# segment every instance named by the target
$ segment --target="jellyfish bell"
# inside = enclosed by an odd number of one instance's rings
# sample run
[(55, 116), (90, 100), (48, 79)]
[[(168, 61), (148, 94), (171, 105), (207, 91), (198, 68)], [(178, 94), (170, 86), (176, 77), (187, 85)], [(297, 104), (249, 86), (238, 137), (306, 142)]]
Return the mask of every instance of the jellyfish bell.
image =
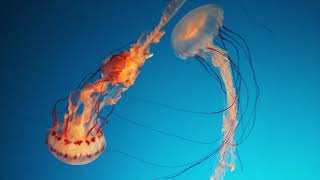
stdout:
[(172, 33), (171, 38), (172, 47), (173, 47), (176, 53), (180, 58), (184, 59), (192, 57), (206, 50), (209, 45), (213, 44), (213, 38), (218, 35), (220, 29), (223, 25), (224, 16), (223, 15), (223, 10), (216, 5), (212, 4), (207, 4), (209, 5), (204, 5), (194, 9), (191, 11), (180, 20), (175, 27)]
[(106, 146), (106, 141), (104, 136), (101, 132), (92, 134), (88, 137), (85, 137), (85, 134), (82, 128), (80, 128), (72, 123), (69, 124), (71, 128), (68, 131), (70, 138), (64, 138), (63, 134), (62, 129), (63, 124), (59, 124), (49, 130), (47, 139), (48, 147), (49, 149), (56, 158), (67, 164), (74, 165), (82, 165), (87, 164), (93, 161), (98, 158), (101, 153), (102, 153)]

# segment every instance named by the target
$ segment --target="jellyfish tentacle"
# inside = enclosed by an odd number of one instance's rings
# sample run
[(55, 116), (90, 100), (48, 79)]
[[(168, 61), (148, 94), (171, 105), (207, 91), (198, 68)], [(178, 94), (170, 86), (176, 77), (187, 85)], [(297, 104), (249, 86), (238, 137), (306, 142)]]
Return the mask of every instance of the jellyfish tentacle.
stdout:
[[(243, 78), (240, 72), (240, 68), (238, 64), (235, 64), (230, 56), (228, 54), (228, 59), (230, 63), (230, 68), (232, 69), (232, 73), (233, 77), (235, 77), (235, 73), (237, 74), (237, 78), (234, 83), (237, 88), (236, 93), (236, 95), (238, 99), (238, 110), (241, 111), (240, 114), (241, 117), (238, 118), (238, 120), (241, 124), (241, 127), (243, 127), (242, 118), (242, 109), (240, 109), (240, 97), (241, 99), (240, 92), (241, 92), (240, 89), (243, 83), (246, 89), (247, 95), (248, 96), (248, 90), (246, 83)], [(239, 59), (240, 57), (238, 48), (231, 42), (227, 39), (226, 39), (220, 34), (219, 34), (223, 47), (225, 51), (228, 51), (226, 45), (224, 41), (226, 40), (227, 42), (231, 43), (236, 51), (237, 57), (237, 63), (239, 63)], [(245, 112), (248, 104), (248, 98), (247, 96), (247, 98), (247, 99), (245, 107)], [(238, 83), (238, 87), (237, 85)], [(221, 33), (221, 30), (220, 31)]]
[(239, 38), (242, 43), (244, 44), (245, 48), (242, 47), (238, 41), (233, 38), (234, 42), (236, 42), (243, 51), (246, 52), (247, 58), (250, 68), (255, 87), (255, 97), (254, 101), (253, 110), (245, 126), (245, 129), (247, 129), (247, 127), (252, 118), (252, 124), (249, 129), (248, 133), (242, 137), (241, 136), (241, 141), (238, 143), (240, 144), (246, 140), (248, 138), (252, 131), (255, 124), (256, 118), (256, 110), (260, 93), (258, 82), (256, 78), (256, 74), (253, 66), (253, 62), (250, 49), (245, 39), (239, 34), (233, 31), (225, 26), (223, 26), (223, 29)]
[(218, 141), (221, 138), (219, 137), (211, 141), (202, 141), (189, 138), (179, 135), (167, 132), (156, 128), (150, 127), (136, 121), (129, 119), (128, 118), (123, 116), (118, 113), (114, 113), (114, 116), (118, 119), (122, 121), (124, 121), (133, 125), (136, 126), (147, 129), (150, 131), (163, 135), (176, 138), (180, 140), (189, 142), (199, 144), (205, 145), (209, 145), (214, 143)]
[[(239, 89), (235, 92), (237, 92), (238, 100), (238, 109), (240, 112), (240, 114), (238, 120), (241, 125), (242, 133), (240, 134), (243, 134), (245, 132), (243, 124), (243, 119), (247, 111), (249, 100), (250, 102), (248, 87), (246, 82), (242, 76), (240, 72), (240, 70), (239, 65), (236, 65), (232, 60), (230, 56), (227, 58), (229, 58), (230, 64), (232, 69), (234, 69), (238, 76), (239, 82)], [(240, 105), (240, 87), (242, 86), (242, 82), (243, 83), (246, 93), (246, 101), (245, 106), (243, 111)], [(231, 44), (237, 52), (237, 56), (239, 59), (239, 51), (237, 47), (229, 40), (223, 37), (222, 34), (218, 34), (220, 38), (224, 49), (227, 50), (226, 44), (223, 42), (225, 41)], [(238, 142), (237, 140), (237, 144), (238, 146)], [(236, 85), (236, 82), (235, 83)]]

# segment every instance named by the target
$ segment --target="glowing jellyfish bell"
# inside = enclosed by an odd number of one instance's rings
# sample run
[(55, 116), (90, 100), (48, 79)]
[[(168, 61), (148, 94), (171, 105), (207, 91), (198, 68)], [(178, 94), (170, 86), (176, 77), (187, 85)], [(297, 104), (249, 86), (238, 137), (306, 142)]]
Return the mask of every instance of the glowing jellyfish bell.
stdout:
[(223, 26), (223, 22), (224, 18), (222, 9), (217, 6), (212, 4), (208, 4), (199, 7), (191, 11), (178, 22), (174, 29), (171, 37), (172, 45), (176, 53), (180, 58), (185, 59), (192, 57), (197, 57), (205, 61), (209, 59), (213, 65), (219, 69), (222, 78), (225, 86), (227, 99), (227, 108), (223, 116), (223, 124), (222, 128), (223, 140), (219, 148), (219, 161), (210, 179), (222, 179), (225, 173), (226, 167), (230, 170), (233, 171), (235, 167), (235, 142), (234, 135), (238, 123), (237, 118), (237, 94), (234, 86), (231, 69), (230, 68), (230, 61), (226, 52), (213, 43), (214, 38), (219, 35), (220, 30)]
[(210, 5), (205, 5), (197, 8), (191, 11), (178, 22), (173, 31), (171, 39), (172, 39), (172, 45), (176, 52), (178, 56), (184, 59), (198, 55), (202, 52), (208, 52), (208, 47), (213, 46), (213, 40), (216, 35), (218, 35), (219, 30), (223, 25), (223, 10), (215, 5), (208, 4)]

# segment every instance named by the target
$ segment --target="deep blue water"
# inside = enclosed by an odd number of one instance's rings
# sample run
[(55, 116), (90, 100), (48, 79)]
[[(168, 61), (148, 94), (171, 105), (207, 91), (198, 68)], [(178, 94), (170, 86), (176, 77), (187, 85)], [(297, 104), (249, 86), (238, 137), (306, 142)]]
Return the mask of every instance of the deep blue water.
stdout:
[[(50, 111), (56, 99), (66, 95), (75, 88), (82, 77), (96, 69), (109, 52), (137, 39), (142, 32), (150, 32), (158, 22), (167, 1), (162, 0), (140, 0), (132, 1), (121, 0), (117, 1), (57, 1), (18, 1), (2, 2), (1, 9), (1, 97), (2, 101), (1, 112), (1, 180), (33, 179), (75, 179), (79, 180), (98, 179), (118, 180), (133, 179), (150, 179), (175, 172), (180, 169), (154, 167), (110, 150), (117, 149), (149, 162), (165, 165), (174, 165), (186, 163), (201, 158), (214, 149), (218, 144), (204, 145), (190, 143), (174, 137), (164, 136), (149, 129), (154, 128), (170, 133), (199, 140), (208, 141), (218, 137), (221, 127), (221, 115), (207, 116), (179, 112), (139, 101), (134, 101), (134, 96), (188, 109), (209, 111), (223, 106), (224, 96), (219, 90), (218, 84), (209, 77), (201, 66), (194, 60), (183, 61), (176, 57), (170, 45), (170, 34), (177, 21), (190, 10), (200, 5), (211, 2), (221, 6), (225, 13), (225, 25), (245, 37), (254, 57), (254, 64), (261, 91), (255, 127), (248, 139), (237, 148), (243, 165), (242, 171), (238, 160), (236, 172), (226, 174), (226, 179), (244, 180), (253, 179), (311, 179), (315, 180), (320, 179), (320, 140), (319, 105), (320, 95), (319, 66), (320, 48), (318, 44), (320, 37), (319, 32), (320, 4), (317, 0), (296, 1), (255, 0), (232, 1), (202, 1), (198, 0), (188, 1), (165, 28), (166, 34), (159, 44), (153, 45), (151, 49), (154, 55), (143, 67), (135, 85), (124, 94), (115, 112), (149, 128), (143, 128), (112, 117), (104, 132), (108, 142), (107, 151), (91, 164), (83, 166), (71, 166), (62, 163), (52, 156), (45, 143), (46, 133), (52, 122)], [(211, 158), (200, 165), (175, 179), (209, 179), (217, 158)], [(244, 74), (248, 74), (248, 69), (244, 68)]]

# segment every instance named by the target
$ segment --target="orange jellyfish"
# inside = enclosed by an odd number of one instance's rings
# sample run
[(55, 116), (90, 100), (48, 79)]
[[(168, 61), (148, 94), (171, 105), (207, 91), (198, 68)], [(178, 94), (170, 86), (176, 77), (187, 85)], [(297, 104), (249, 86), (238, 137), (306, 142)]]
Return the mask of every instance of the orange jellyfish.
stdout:
[[(226, 98), (226, 108), (223, 112), (222, 141), (219, 147), (215, 152), (219, 154), (217, 166), (215, 168), (210, 179), (215, 180), (223, 179), (227, 168), (231, 171), (235, 170), (236, 152), (236, 147), (235, 134), (238, 124), (238, 104), (239, 96), (238, 89), (235, 84), (241, 81), (242, 76), (239, 76), (239, 69), (237, 63), (233, 62), (226, 49), (225, 42), (231, 43), (231, 45), (236, 46), (240, 41), (244, 41), (241, 36), (227, 28), (223, 25), (224, 17), (224, 13), (222, 9), (217, 6), (212, 4), (204, 5), (192, 10), (178, 22), (173, 31), (171, 39), (173, 48), (178, 56), (183, 59), (194, 57), (212, 74), (214, 67), (218, 69), (220, 76), (215, 73), (215, 78), (222, 80), (222, 84)], [(233, 43), (224, 37), (228, 37), (234, 39), (231, 35), (233, 35), (239, 39)], [(222, 47), (220, 47), (213, 41), (217, 39), (220, 38), (221, 40)], [(199, 165), (199, 162), (204, 160), (214, 154), (213, 153), (197, 162)], [(237, 74), (238, 73), (236, 83), (234, 80), (233, 74)], [(256, 83), (254, 71), (252, 70), (255, 84)], [(250, 66), (253, 67), (250, 57)], [(206, 62), (211, 60), (211, 65)], [(196, 164), (191, 165), (195, 166)]]
[[(71, 93), (69, 97), (58, 100), (53, 109), (53, 115), (54, 121), (52, 127), (48, 130), (47, 141), (48, 147), (54, 156), (65, 163), (73, 165), (81, 165), (89, 163), (95, 160), (103, 151), (106, 147), (106, 140), (101, 129), (108, 122), (108, 118), (113, 111), (113, 107), (121, 97), (121, 94), (133, 85), (140, 71), (139, 70), (148, 58), (152, 57), (153, 53), (150, 53), (150, 45), (159, 42), (164, 33), (162, 29), (166, 24), (175, 14), (180, 7), (184, 4), (185, 0), (172, 0), (164, 11), (159, 23), (149, 35), (143, 36), (129, 49), (107, 58), (99, 69), (89, 78), (88, 82), (84, 83), (79, 89)], [(57, 112), (57, 107), (61, 102), (67, 100), (67, 108), (62, 112)], [(100, 113), (101, 109), (106, 106), (112, 107), (110, 111), (104, 118)], [(62, 121), (58, 118), (59, 114), (63, 114)]]

